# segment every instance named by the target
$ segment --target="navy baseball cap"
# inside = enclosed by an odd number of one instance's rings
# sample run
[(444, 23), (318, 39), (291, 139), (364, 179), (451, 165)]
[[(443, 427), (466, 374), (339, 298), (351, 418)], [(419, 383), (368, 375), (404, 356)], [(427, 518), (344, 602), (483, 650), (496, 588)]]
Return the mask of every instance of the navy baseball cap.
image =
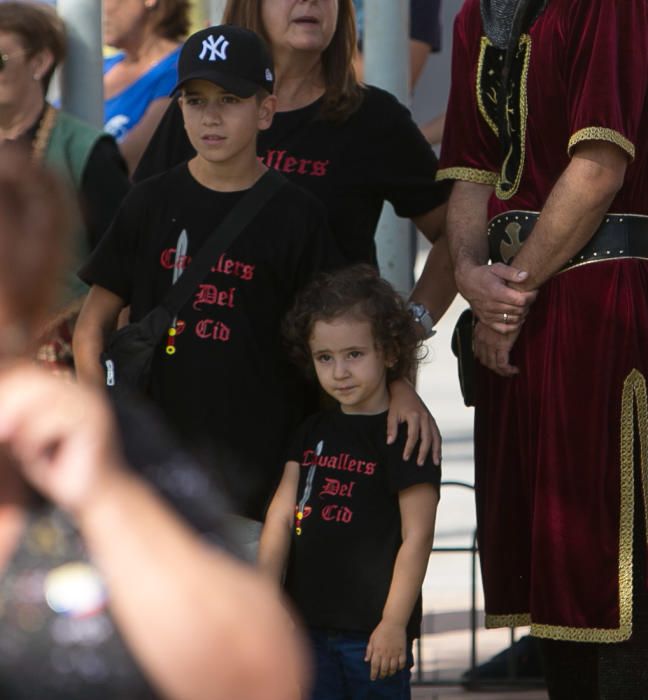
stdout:
[(181, 50), (178, 62), (178, 81), (172, 92), (172, 95), (188, 81), (196, 79), (207, 80), (242, 98), (252, 97), (261, 88), (272, 93), (274, 84), (273, 60), (264, 40), (252, 31), (232, 25), (218, 25), (201, 30), (188, 37)]

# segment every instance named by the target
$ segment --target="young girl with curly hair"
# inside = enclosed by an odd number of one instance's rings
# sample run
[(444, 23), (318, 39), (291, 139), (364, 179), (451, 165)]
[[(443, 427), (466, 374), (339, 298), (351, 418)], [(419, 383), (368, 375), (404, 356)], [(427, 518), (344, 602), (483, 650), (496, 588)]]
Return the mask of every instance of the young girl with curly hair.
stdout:
[(384, 444), (389, 396), (386, 382), (409, 376), (416, 363), (419, 345), (407, 308), (395, 290), (369, 266), (359, 265), (321, 276), (301, 293), (285, 322), (285, 335), (293, 355), (303, 366), (313, 369), (323, 390), (339, 403), (334, 409), (313, 415), (302, 425), (289, 450), (283, 477), (269, 508), (260, 543), (259, 566), (279, 584), (285, 575), (285, 588), (310, 633), (315, 659), (315, 681), (311, 700), (337, 700), (366, 698), (410, 698), (411, 643), (419, 635), (421, 618), (421, 589), (432, 545), (441, 471), (429, 457), (421, 467), (414, 458), (403, 460), (404, 430), (393, 445)]

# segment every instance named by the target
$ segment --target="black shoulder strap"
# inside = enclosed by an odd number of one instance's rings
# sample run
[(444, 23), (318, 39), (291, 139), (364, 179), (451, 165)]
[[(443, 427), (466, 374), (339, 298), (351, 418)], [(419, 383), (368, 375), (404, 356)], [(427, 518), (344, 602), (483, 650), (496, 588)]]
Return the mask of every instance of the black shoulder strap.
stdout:
[(206, 276), (220, 255), (228, 249), (237, 237), (252, 221), (267, 203), (286, 182), (284, 177), (269, 169), (238, 202), (210, 235), (201, 248), (198, 254), (165, 296), (160, 304), (174, 317), (190, 297), (198, 285)]
[(204, 279), (220, 255), (227, 250), (237, 237), (288, 180), (270, 168), (238, 202), (210, 235), (201, 248), (197, 256), (167, 293), (162, 301), (149, 312), (137, 323), (143, 332), (154, 338), (162, 336), (168, 327), (170, 320), (176, 315), (191, 296), (202, 279)]

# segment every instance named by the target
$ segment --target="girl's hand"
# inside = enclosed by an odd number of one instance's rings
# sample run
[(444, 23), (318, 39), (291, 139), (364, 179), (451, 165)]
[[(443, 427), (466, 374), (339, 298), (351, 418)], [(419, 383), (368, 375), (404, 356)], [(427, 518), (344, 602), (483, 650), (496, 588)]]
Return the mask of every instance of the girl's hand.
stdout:
[(46, 497), (75, 516), (80, 516), (83, 509), (91, 508), (94, 501), (109, 490), (115, 478), (124, 473), (119, 451), (116, 445), (116, 433), (109, 407), (97, 392), (63, 380), (33, 366), (23, 364), (1, 370), (0, 379), (0, 444), (6, 447), (24, 477)]
[(364, 661), (371, 663), (370, 676), (371, 681), (392, 675), (405, 668), (406, 660), (406, 631), (403, 625), (387, 621), (383, 619), (375, 629), (369, 640)]
[(416, 463), (422, 465), (431, 449), (433, 462), (439, 466), (441, 459), (441, 435), (434, 419), (412, 386), (404, 380), (400, 379), (391, 383), (389, 387), (390, 395), (390, 402), (387, 420), (387, 444), (392, 444), (397, 436), (399, 423), (407, 422), (407, 439), (403, 454), (403, 459), (408, 460), (413, 452), (417, 442), (421, 439)]

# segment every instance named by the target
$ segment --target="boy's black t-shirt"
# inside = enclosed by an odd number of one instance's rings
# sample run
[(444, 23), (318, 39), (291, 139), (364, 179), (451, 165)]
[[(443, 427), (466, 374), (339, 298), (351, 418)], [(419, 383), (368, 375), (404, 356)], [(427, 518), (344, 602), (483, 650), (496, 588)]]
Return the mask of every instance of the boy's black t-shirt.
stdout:
[[(260, 519), (279, 475), (286, 439), (304, 415), (304, 382), (286, 358), (281, 342), (280, 322), (298, 290), (318, 272), (338, 262), (322, 208), (312, 196), (287, 183), (217, 261), (178, 316), (173, 355), (166, 352), (167, 340), (163, 341), (154, 358), (150, 395), (189, 448), (208, 454), (239, 512)], [(104, 238), (79, 275), (87, 283), (103, 286), (131, 305), (131, 319), (135, 322), (161, 301), (173, 282), (174, 271), (182, 272), (223, 217), (228, 213), (244, 192), (221, 193), (202, 186), (190, 174), (186, 163), (134, 187)], [(186, 251), (182, 252), (181, 239), (186, 238)]]
[[(328, 224), (347, 263), (363, 262), (377, 264), (374, 236), (384, 200), (391, 202), (399, 216), (411, 218), (428, 212), (446, 200), (448, 191), (447, 183), (436, 183), (437, 158), (408, 111), (392, 94), (375, 87), (367, 86), (359, 109), (342, 123), (320, 118), (321, 100), (301, 109), (276, 113), (271, 128), (260, 133), (257, 152), (266, 164), (316, 196), (324, 205), (328, 214)], [(136, 181), (160, 172), (194, 154), (186, 136), (179, 108), (173, 103), (167, 110), (145, 153), (135, 174)]]
[[(423, 466), (417, 466), (415, 456), (406, 462), (401, 458), (406, 439), (406, 426), (402, 426), (395, 444), (386, 445), (386, 413), (375, 415), (347, 415), (336, 409), (311, 416), (300, 427), (286, 457), (301, 464), (292, 544), (285, 585), (305, 623), (310, 627), (371, 634), (380, 621), (389, 590), (396, 556), (402, 542), (398, 492), (416, 484), (430, 483), (439, 488), (441, 470), (428, 458)], [(420, 595), (407, 627), (408, 640), (420, 635), (421, 602)]]

